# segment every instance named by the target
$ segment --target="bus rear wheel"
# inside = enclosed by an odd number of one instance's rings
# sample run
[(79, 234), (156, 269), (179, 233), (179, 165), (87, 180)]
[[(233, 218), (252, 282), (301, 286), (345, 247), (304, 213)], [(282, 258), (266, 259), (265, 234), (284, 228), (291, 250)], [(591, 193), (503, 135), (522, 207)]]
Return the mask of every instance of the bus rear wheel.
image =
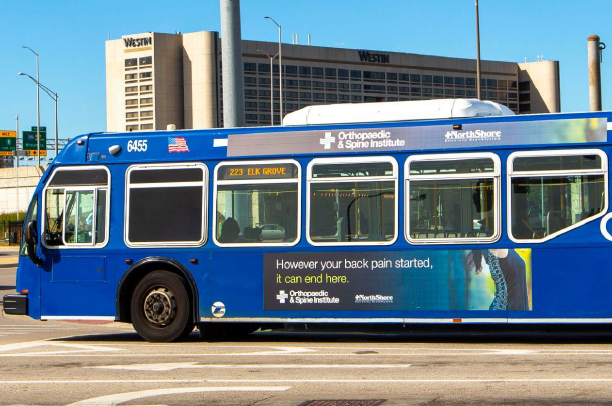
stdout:
[(146, 275), (137, 285), (131, 300), (131, 318), (133, 326), (139, 335), (149, 342), (171, 342), (186, 337), (194, 328), (191, 318), (190, 300), (183, 279), (178, 275), (165, 271), (155, 271)]

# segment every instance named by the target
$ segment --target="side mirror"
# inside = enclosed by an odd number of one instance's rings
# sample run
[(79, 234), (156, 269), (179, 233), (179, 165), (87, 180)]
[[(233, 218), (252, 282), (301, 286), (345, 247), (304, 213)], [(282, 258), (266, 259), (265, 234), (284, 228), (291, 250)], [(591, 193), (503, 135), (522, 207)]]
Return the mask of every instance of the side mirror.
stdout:
[(42, 263), (42, 259), (36, 255), (37, 236), (36, 231), (37, 233), (36, 221), (33, 221), (28, 224), (26, 232), (25, 241), (26, 243), (28, 256), (32, 262), (36, 265), (40, 267)]

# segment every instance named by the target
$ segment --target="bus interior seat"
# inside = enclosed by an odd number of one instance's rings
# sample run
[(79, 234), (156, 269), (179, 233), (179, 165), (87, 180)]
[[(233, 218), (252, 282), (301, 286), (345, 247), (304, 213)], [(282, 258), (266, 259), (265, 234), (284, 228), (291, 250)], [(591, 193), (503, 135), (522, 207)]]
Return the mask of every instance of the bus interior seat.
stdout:
[(262, 230), (261, 228), (253, 227), (245, 227), (243, 231), (243, 238), (247, 241), (262, 241)]

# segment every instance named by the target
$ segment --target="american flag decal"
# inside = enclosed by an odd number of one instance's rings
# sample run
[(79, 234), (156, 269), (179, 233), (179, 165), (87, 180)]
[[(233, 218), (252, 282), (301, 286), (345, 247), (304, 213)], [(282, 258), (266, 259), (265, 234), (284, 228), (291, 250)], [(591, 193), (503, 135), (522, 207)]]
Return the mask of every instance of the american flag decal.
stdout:
[(185, 139), (184, 137), (168, 137), (168, 151), (169, 153), (178, 152), (176, 153), (183, 152), (190, 152)]

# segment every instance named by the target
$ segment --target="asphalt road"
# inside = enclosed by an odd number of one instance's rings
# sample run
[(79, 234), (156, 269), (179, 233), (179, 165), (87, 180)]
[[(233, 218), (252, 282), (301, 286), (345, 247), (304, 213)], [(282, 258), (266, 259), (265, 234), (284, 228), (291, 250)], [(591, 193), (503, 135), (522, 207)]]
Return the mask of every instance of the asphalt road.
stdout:
[[(159, 405), (197, 404), (221, 406), (227, 405), (288, 406), (306, 405), (313, 400), (369, 400), (369, 403), (315, 403), (311, 406), (491, 404), (612, 404), (612, 334), (608, 330), (603, 336), (581, 329), (568, 332), (523, 331), (511, 335), (489, 330), (418, 330), (408, 334), (258, 332), (238, 342), (201, 342), (195, 332), (186, 342), (173, 344), (152, 344), (142, 341), (129, 326), (114, 323), (99, 325), (62, 322), (42, 322), (20, 317), (1, 316), (0, 321), (0, 404)], [(14, 268), (0, 268), (0, 295), (14, 289)]]

